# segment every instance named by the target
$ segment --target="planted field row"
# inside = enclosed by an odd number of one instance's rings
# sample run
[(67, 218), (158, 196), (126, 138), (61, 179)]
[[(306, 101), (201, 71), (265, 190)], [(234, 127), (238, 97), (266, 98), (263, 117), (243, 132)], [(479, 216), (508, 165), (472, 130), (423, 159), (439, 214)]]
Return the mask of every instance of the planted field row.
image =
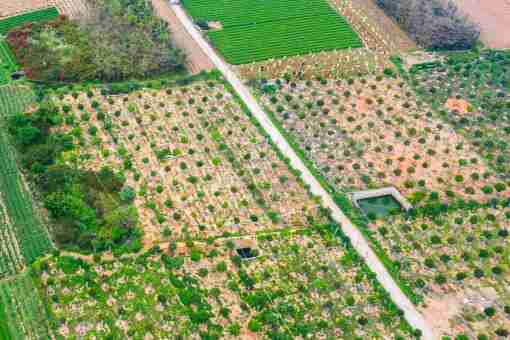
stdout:
[(10, 116), (18, 113), (22, 113), (30, 104), (34, 102), (35, 98), (34, 92), (26, 86), (4, 86), (0, 88), (0, 119), (4, 119)]
[(3, 197), (0, 194), (0, 277), (15, 273), (23, 267), (24, 263), (23, 257), (21, 256), (18, 242), (10, 220), (4, 205)]
[[(234, 64), (240, 64), (272, 58), (304, 54), (328, 50), (344, 49), (362, 47), (361, 42), (355, 33), (343, 19), (334, 14), (318, 17), (310, 17), (291, 19), (276, 24), (272, 22), (263, 23), (254, 25), (210, 32), (209, 36), (215, 45), (229, 63)], [(319, 36), (316, 32), (321, 32)]]
[(4, 134), (0, 134), (0, 153), (3, 157), (0, 160), (0, 172), (2, 175), (0, 179), (0, 191), (4, 194), (5, 204), (23, 256), (27, 263), (31, 263), (40, 256), (46, 254), (52, 247), (48, 232), (35, 215), (29, 193), (25, 189), (22, 179), (19, 173), (14, 156), (10, 148), (8, 139)]
[(7, 83), (10, 79), (10, 75), (15, 71), (17, 66), (13, 56), (8, 46), (8, 45), (4, 39), (0, 38), (0, 86)]
[(302, 0), (295, 1), (291, 0), (273, 1), (249, 1), (245, 0), (231, 1), (221, 0), (223, 1), (184, 0), (183, 4), (190, 14), (195, 20), (216, 21), (220, 21), (223, 28), (246, 25), (270, 21), (283, 21), (286, 19), (305, 15), (314, 16), (334, 12), (325, 0), (314, 0), (310, 1)]
[[(9, 219), (22, 255), (27, 263), (31, 263), (38, 257), (45, 254), (51, 247), (51, 243), (47, 231), (35, 215), (33, 210), (31, 198), (25, 187), (18, 169), (13, 151), (10, 146), (8, 138), (3, 131), (0, 135), (0, 153), (2, 156), (0, 159), (0, 190)], [(2, 87), (0, 90), (0, 112), (7, 115), (23, 111), (26, 107), (33, 95), (32, 91), (27, 88), (15, 87)], [(11, 248), (17, 246), (9, 244), (2, 244), (2, 248)]]
[(196, 21), (219, 22), (222, 28), (208, 32), (209, 37), (228, 62), (232, 64), (243, 64), (275, 58), (313, 53), (323, 51), (327, 51), (362, 47), (362, 42), (346, 21), (335, 12), (329, 5), (327, 1), (321, 0), (306, 1), (302, 0), (294, 1), (287, 0), (281, 1), (262, 1), (252, 2), (244, 0), (214, 2), (198, 0), (185, 0), (184, 5)]
[(12, 279), (0, 281), (0, 339), (19, 340), (23, 340), (28, 339), (32, 340), (51, 339), (46, 309), (39, 295), (38, 290), (29, 275), (24, 274)]
[(55, 7), (51, 7), (45, 9), (26, 13), (19, 15), (0, 20), (0, 34), (4, 35), (8, 33), (8, 31), (15, 27), (31, 22), (49, 21), (56, 18), (60, 15), (58, 11)]

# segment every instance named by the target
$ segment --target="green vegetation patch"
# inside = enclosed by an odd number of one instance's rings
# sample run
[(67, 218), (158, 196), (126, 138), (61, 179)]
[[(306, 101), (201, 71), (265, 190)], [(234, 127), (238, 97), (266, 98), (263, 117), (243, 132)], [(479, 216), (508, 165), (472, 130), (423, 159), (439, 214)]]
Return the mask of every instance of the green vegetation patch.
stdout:
[(0, 34), (6, 34), (13, 28), (32, 22), (41, 22), (53, 20), (59, 16), (58, 10), (54, 7), (50, 7), (45, 9), (26, 13), (16, 16), (10, 17), (0, 21)]
[(7, 43), (0, 37), (0, 85), (6, 84), (10, 79), (11, 74), (16, 71), (17, 67), (15, 60), (9, 48)]
[(50, 335), (47, 311), (40, 297), (37, 289), (32, 279), (29, 275), (25, 274), (12, 279), (0, 282), (0, 339), (18, 340), (27, 339), (49, 339)]
[(249, 240), (256, 245), (258, 257), (244, 262), (234, 250), (236, 241), (219, 240), (207, 247), (188, 242), (187, 256), (179, 256), (171, 251), (163, 253), (156, 249), (138, 257), (115, 262), (99, 261), (94, 264), (63, 256), (50, 258), (41, 266), (37, 276), (41, 278), (40, 286), (55, 317), (54, 331), (74, 337), (78, 326), (86, 320), (85, 337), (120, 338), (129, 335), (139, 339), (150, 336), (157, 338), (192, 338), (199, 334), (202, 339), (242, 338), (255, 333), (258, 338), (286, 339), (307, 338), (346, 338), (410, 339), (412, 331), (399, 311), (345, 238), (341, 240), (327, 228), (318, 228), (299, 233), (260, 236)]
[[(77, 82), (91, 80), (117, 81), (135, 78), (139, 79), (156, 76), (181, 70), (183, 57), (175, 47), (167, 28), (167, 24), (154, 14), (153, 9), (149, 2), (143, 0), (129, 1), (125, 0), (113, 1), (94, 0), (89, 2), (86, 20), (70, 20), (62, 16), (51, 21), (38, 22), (13, 29), (7, 34), (7, 40), (18, 62), (25, 72), (28, 79), (46, 82)], [(132, 67), (132, 60), (137, 60), (137, 67)]]
[(276, 1), (272, 0), (255, 2), (245, 0), (212, 2), (203, 0), (186, 0), (182, 3), (200, 26), (207, 26), (207, 22), (221, 22), (221, 29), (209, 31), (208, 36), (230, 64), (242, 64), (274, 58), (312, 53), (322, 51), (362, 47), (362, 42), (346, 21), (340, 16), (323, 0)]
[[(0, 153), (2, 156), (0, 159), (0, 190), (5, 208), (10, 222), (8, 228), (12, 231), (15, 236), (16, 242), (24, 259), (27, 263), (31, 263), (38, 257), (47, 253), (52, 247), (47, 231), (41, 223), (33, 210), (31, 198), (19, 173), (15, 158), (7, 136), (3, 128), (0, 137)], [(33, 93), (30, 89), (22, 87), (0, 87), (0, 110), (5, 116), (22, 112), (33, 98)], [(8, 237), (1, 240), (0, 245), (3, 249), (13, 247), (14, 241)], [(13, 258), (12, 261), (17, 263), (17, 259)]]

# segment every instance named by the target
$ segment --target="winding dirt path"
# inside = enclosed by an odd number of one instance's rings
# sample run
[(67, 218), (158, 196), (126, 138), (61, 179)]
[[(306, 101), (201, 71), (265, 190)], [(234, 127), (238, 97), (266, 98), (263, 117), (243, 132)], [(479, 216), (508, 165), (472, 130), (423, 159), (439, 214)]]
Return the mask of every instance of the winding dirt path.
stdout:
[(187, 58), (187, 62), (186, 62), (188, 70), (193, 74), (203, 71), (211, 70), (215, 67), (213, 64), (188, 33), (169, 6), (167, 0), (151, 0), (153, 6), (156, 12), (162, 19), (168, 23), (170, 31), (172, 35), (176, 45), (179, 49), (183, 50)]

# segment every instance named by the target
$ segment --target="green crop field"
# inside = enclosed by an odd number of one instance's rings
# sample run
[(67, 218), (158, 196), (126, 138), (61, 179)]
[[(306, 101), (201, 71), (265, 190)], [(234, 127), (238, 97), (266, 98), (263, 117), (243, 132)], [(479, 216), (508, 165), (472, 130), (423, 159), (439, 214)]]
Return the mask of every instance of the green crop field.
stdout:
[(28, 274), (22, 274), (15, 278), (0, 282), (0, 340), (47, 339), (51, 338), (49, 331), (48, 316), (44, 305), (39, 295), (37, 288), (31, 278)]
[(0, 37), (0, 85), (6, 84), (10, 79), (11, 74), (16, 71), (17, 67), (16, 63), (12, 54), (5, 40)]
[(31, 22), (46, 21), (56, 19), (59, 15), (58, 11), (55, 7), (51, 7), (45, 9), (26, 13), (16, 16), (10, 17), (0, 21), (0, 34), (6, 34), (10, 30), (15, 27)]
[[(2, 156), (0, 159), (0, 191), (3, 205), (10, 221), (10, 225), (3, 225), (2, 228), (11, 228), (19, 246), (19, 251), (26, 263), (31, 263), (37, 258), (45, 254), (51, 249), (52, 245), (47, 231), (44, 226), (39, 220), (33, 211), (31, 198), (24, 185), (21, 176), (17, 167), (16, 161), (6, 133), (2, 130), (0, 133), (0, 153)], [(0, 113), (6, 116), (21, 112), (34, 100), (34, 95), (31, 89), (27, 87), (16, 86), (5, 86), (0, 88)], [(13, 244), (7, 244), (7, 241), (13, 238), (4, 237), (5, 242), (0, 243), (0, 248), (9, 249), (13, 247)], [(0, 117), (2, 124), (5, 117)]]
[(325, 0), (267, 0), (263, 1), (231, 0), (210, 1), (204, 0), (183, 0), (183, 4), (195, 21), (209, 22), (216, 21), (221, 23), (223, 28), (209, 31), (208, 35), (217, 49), (222, 53), (227, 62), (234, 64), (242, 64), (274, 58), (299, 55), (324, 51), (361, 47), (362, 43), (357, 35), (346, 21), (334, 11)]

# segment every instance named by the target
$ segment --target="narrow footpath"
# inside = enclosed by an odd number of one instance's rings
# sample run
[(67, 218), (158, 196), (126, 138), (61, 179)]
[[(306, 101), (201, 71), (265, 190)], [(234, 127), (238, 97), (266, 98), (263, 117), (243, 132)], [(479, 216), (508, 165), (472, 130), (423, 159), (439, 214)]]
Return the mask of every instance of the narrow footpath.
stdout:
[(423, 333), (423, 339), (431, 340), (435, 338), (432, 331), (416, 308), (400, 289), (384, 266), (379, 260), (361, 233), (343, 213), (334, 202), (332, 198), (310, 172), (270, 120), (247, 88), (238, 77), (208, 43), (194, 25), (180, 5), (169, 5), (188, 33), (226, 79), (230, 83), (249, 109), (284, 155), (290, 159), (291, 166), (301, 172), (304, 182), (310, 185), (310, 189), (313, 194), (321, 197), (324, 206), (331, 209), (332, 216), (341, 226), (343, 231), (350, 239), (354, 247), (363, 258), (372, 271), (376, 274), (377, 278), (382, 285), (386, 289), (397, 306), (404, 311), (405, 319), (415, 328), (420, 329)]

